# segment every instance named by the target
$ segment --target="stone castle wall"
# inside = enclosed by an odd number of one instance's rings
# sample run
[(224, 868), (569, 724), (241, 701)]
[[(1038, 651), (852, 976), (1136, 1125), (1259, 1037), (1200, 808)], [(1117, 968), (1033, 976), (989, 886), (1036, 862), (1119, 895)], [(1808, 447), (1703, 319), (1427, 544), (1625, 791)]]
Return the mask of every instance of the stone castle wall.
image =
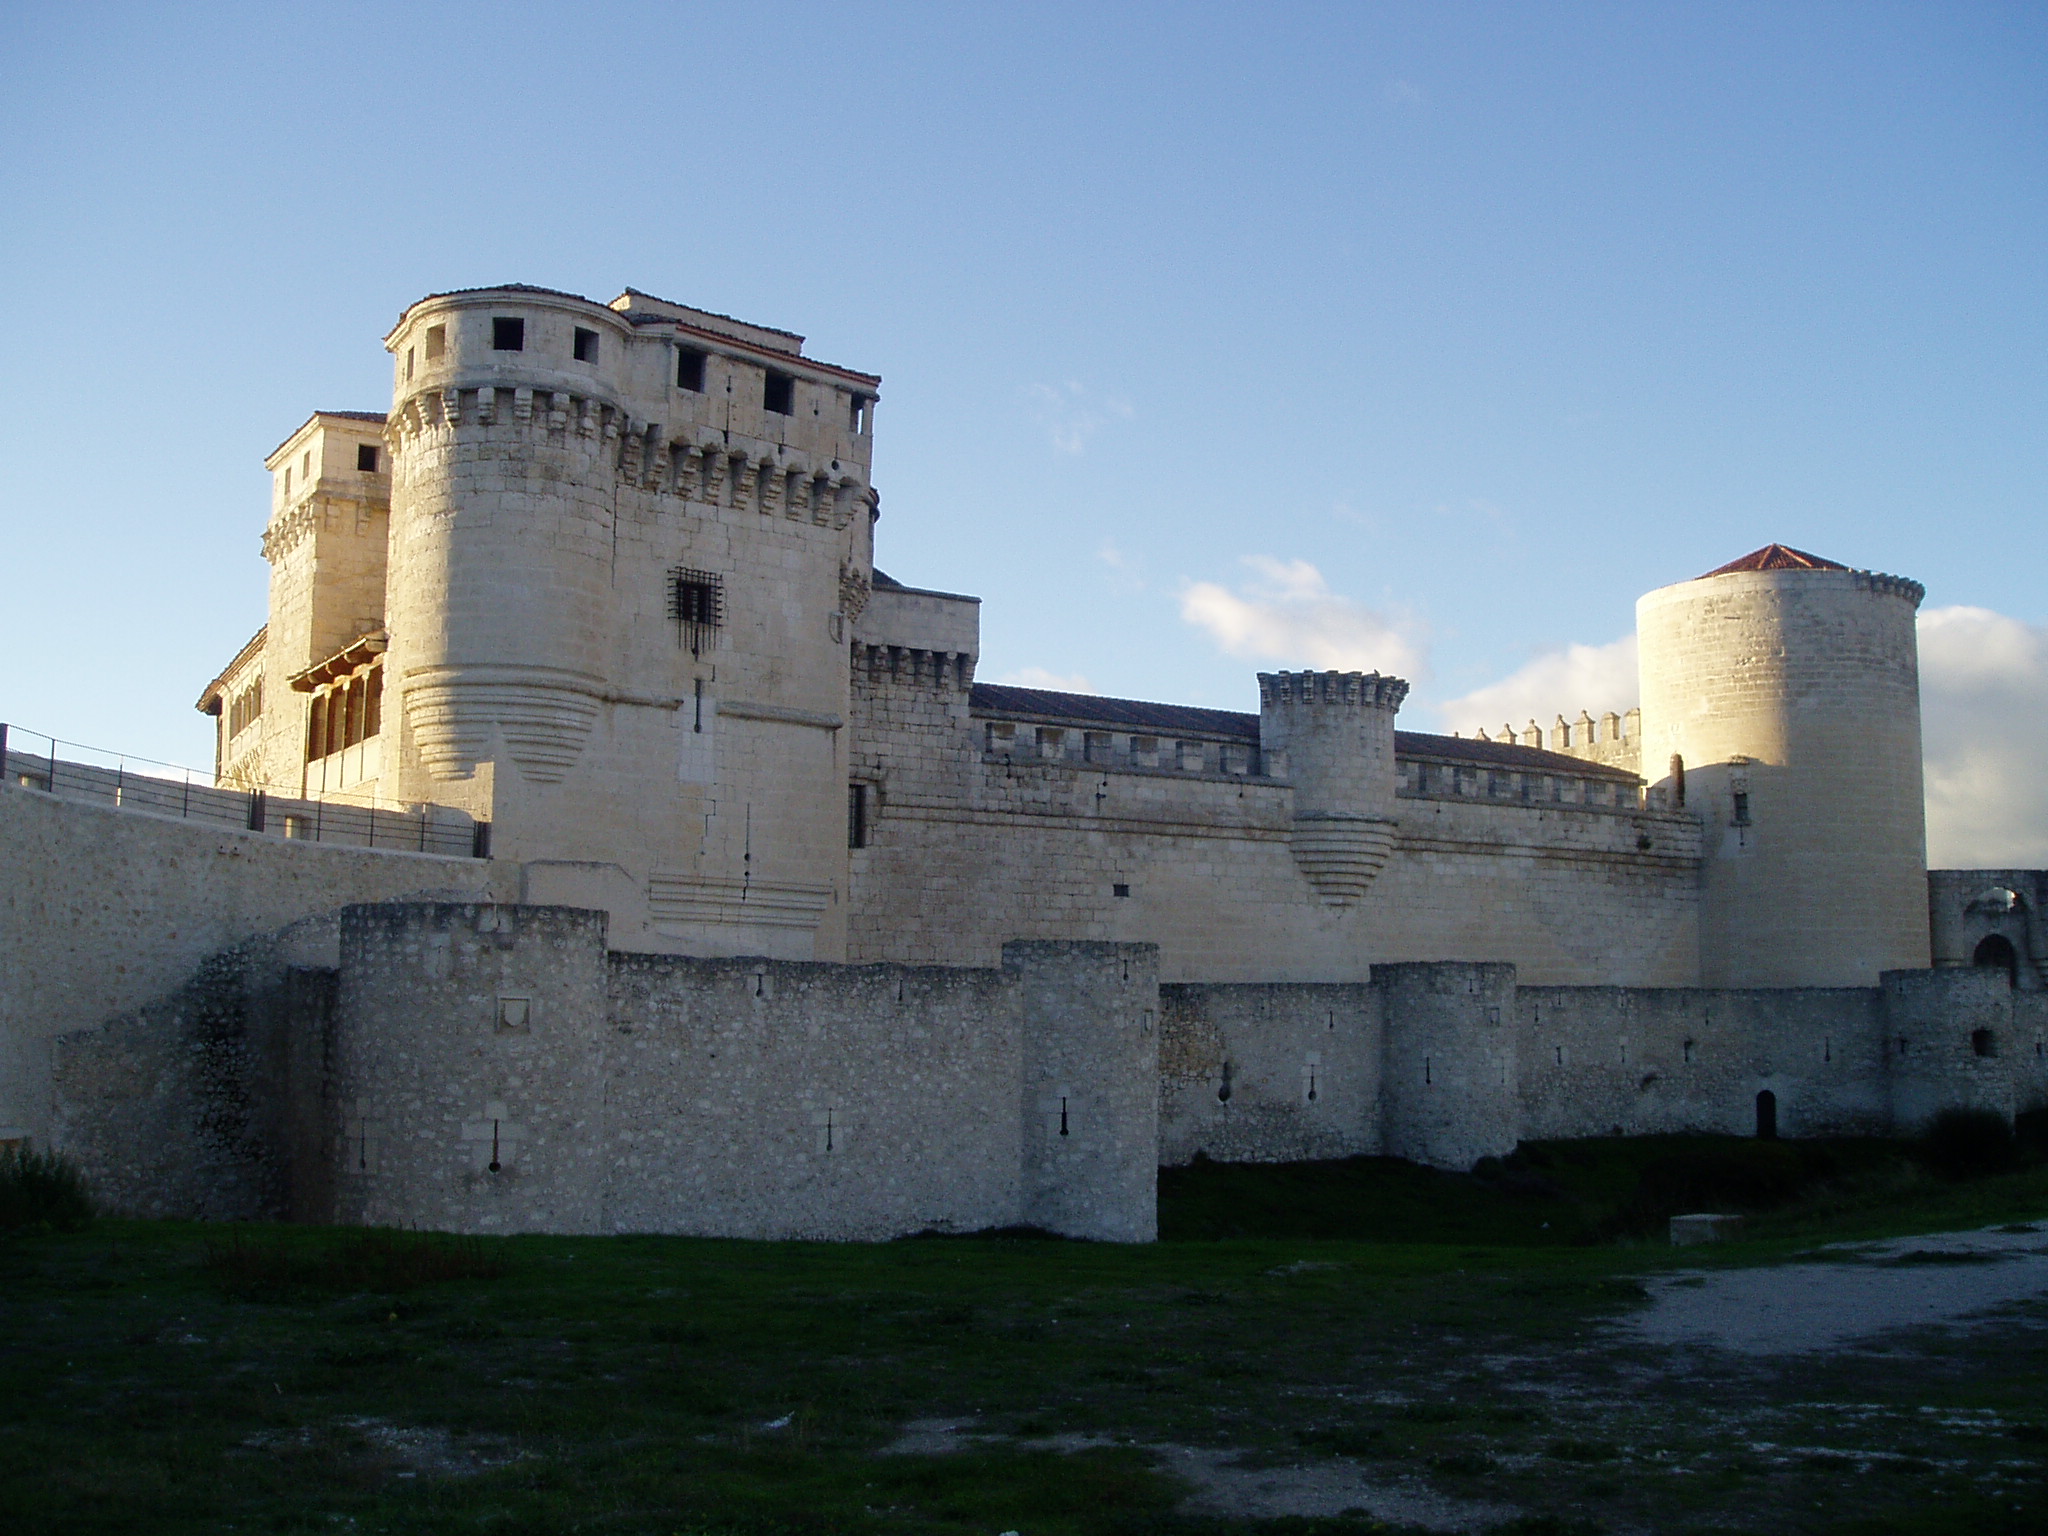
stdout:
[(856, 669), (854, 695), (855, 777), (876, 787), (869, 843), (851, 861), (851, 959), (989, 965), (1011, 937), (1157, 942), (1169, 981), (1364, 980), (1372, 964), (1401, 958), (1510, 960), (1532, 979), (1563, 983), (1687, 984), (1696, 978), (1697, 820), (1622, 806), (1492, 799), (1447, 788), (1391, 796), (1392, 852), (1363, 899), (1340, 907), (1319, 894), (1294, 854), (1295, 809), (1292, 783), (1229, 764), (1220, 742), (1197, 770), (1134, 764), (1127, 750), (1104, 762), (1087, 762), (1085, 744), (1049, 761), (1026, 732), (991, 746), (986, 722), (971, 718), (962, 680), (899, 670)]
[(2048, 993), (2014, 990), (1998, 970), (1894, 971), (1876, 988), (1735, 990), (1518, 986), (1512, 967), (1462, 964), (1375, 966), (1371, 985), (1163, 987), (1161, 1162), (1258, 1161), (1382, 1154), (1458, 1168), (1527, 1139), (1690, 1132), (1755, 1135), (1759, 1094), (1771, 1094), (1777, 1132), (1787, 1136), (1913, 1134), (1946, 1107), (1985, 1107), (2005, 1115), (2048, 1104)]
[(530, 906), (400, 904), (352, 909), (344, 916), (330, 1077), (321, 1087), (339, 1170), (339, 1219), (468, 1231), (660, 1231), (757, 1238), (859, 1239), (1028, 1224), (1074, 1236), (1143, 1241), (1155, 1233), (1156, 955), (1146, 945), (1010, 945), (1001, 969), (955, 969), (606, 954), (602, 913)]
[[(489, 893), (492, 868), (475, 860), (304, 842), (72, 800), (7, 783), (0, 790), (0, 1049), (0, 1136), (55, 1140), (76, 1149), (96, 1181), (114, 1189), (170, 1186), (138, 1171), (191, 1156), (179, 1142), (205, 1123), (225, 1137), (207, 1154), (238, 1165), (252, 1142), (240, 1127), (271, 1089), (270, 1002), (245, 1003), (251, 995), (275, 1000), (289, 966), (333, 966), (333, 929), (318, 926), (348, 904), (426, 894)], [(94, 1112), (66, 1116), (65, 1103), (96, 1105)]]

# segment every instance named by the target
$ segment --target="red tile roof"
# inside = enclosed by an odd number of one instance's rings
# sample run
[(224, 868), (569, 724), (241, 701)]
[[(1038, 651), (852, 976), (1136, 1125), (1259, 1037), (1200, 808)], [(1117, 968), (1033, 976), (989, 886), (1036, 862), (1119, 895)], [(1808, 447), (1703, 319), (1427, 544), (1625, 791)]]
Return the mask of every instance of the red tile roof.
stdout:
[(1847, 566), (1777, 543), (1772, 543), (1738, 559), (1707, 572), (1699, 579), (1737, 572), (1795, 570), (1847, 570)]

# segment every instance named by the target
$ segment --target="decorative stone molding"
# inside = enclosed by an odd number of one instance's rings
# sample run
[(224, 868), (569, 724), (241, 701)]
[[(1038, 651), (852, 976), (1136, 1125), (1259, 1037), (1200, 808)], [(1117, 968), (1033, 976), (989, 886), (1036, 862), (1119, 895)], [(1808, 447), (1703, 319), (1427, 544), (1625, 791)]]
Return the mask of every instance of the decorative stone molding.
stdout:
[(1282, 672), (1257, 674), (1262, 708), (1285, 703), (1335, 705), (1398, 710), (1411, 687), (1406, 680), (1373, 672)]
[(1390, 857), (1395, 841), (1398, 823), (1388, 818), (1312, 812), (1294, 819), (1290, 836), (1290, 849), (1297, 866), (1326, 903), (1342, 907), (1360, 900)]

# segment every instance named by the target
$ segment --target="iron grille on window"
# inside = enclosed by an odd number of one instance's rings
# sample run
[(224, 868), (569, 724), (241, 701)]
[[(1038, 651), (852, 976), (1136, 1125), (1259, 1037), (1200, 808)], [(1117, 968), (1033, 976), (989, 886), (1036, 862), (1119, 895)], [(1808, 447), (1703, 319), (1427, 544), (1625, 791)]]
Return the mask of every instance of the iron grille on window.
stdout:
[(686, 568), (676, 568), (670, 572), (670, 616), (677, 622), (679, 641), (697, 655), (713, 643), (715, 630), (723, 621), (722, 578), (713, 573)]

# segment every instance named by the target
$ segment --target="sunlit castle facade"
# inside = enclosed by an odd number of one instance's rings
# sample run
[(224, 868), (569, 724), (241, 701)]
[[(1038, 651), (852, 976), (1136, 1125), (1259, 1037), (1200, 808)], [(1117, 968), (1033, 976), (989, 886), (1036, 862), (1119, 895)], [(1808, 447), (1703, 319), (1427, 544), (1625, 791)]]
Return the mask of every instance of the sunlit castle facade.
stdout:
[(978, 683), (979, 598), (913, 586), (876, 568), (875, 375), (806, 357), (801, 337), (628, 291), (611, 303), (515, 285), (422, 298), (385, 337), (395, 380), (388, 412), (316, 412), (271, 455), (268, 621), (204, 691), (231, 830), (201, 828), (117, 783), (93, 806), (15, 751), (0, 789), (0, 850), (18, 877), (0, 916), (0, 1139), (47, 1138), (74, 1152), (117, 1207), (164, 1214), (290, 1215), (476, 1230), (679, 1231), (767, 1237), (863, 1237), (1029, 1223), (1084, 1237), (1147, 1239), (1160, 1163), (1390, 1154), (1457, 1168), (1535, 1137), (1683, 1130), (1797, 1134), (1911, 1129), (1947, 1106), (2013, 1110), (2048, 1099), (2048, 875), (1926, 869), (1915, 621), (1921, 585), (1774, 545), (1639, 600), (1640, 709), (1460, 738), (1398, 729), (1408, 684), (1380, 673), (1271, 671), (1248, 713)]
[(385, 340), (395, 371), (390, 413), (317, 413), (271, 456), (270, 621), (202, 696), (218, 719), (221, 778), (321, 796), (458, 807), (491, 826), (491, 853), (519, 870), (521, 899), (604, 909), (614, 946), (655, 952), (986, 965), (1009, 938), (1154, 941), (1170, 980), (1362, 980), (1374, 962), (1432, 958), (1513, 962), (1531, 982), (1626, 985), (1872, 985), (1881, 971), (1930, 963), (1913, 616), (1922, 588), (1774, 546), (1641, 600), (1642, 710), (1467, 740), (1395, 729), (1406, 683), (1372, 674), (1262, 675), (1257, 715), (978, 684), (978, 599), (900, 584), (873, 564), (880, 500), (869, 478), (879, 378), (803, 356), (801, 338), (627, 291), (611, 304), (511, 286), (440, 295), (413, 304)]

